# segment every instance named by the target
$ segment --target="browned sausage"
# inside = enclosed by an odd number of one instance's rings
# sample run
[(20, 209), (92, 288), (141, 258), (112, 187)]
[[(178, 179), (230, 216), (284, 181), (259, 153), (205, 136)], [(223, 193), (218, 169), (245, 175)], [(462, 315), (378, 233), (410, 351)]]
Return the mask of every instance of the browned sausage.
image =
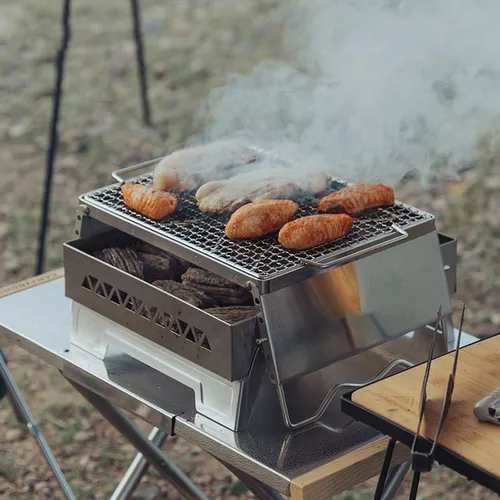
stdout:
[(318, 212), (355, 214), (367, 209), (394, 204), (395, 198), (394, 189), (383, 184), (362, 183), (348, 187), (328, 195), (320, 200), (318, 207)]
[(279, 233), (278, 238), (279, 242), (285, 247), (289, 249), (306, 249), (314, 247), (345, 236), (350, 230), (354, 221), (348, 214), (320, 214), (303, 217), (290, 222), (283, 226)]
[(260, 237), (278, 231), (288, 222), (292, 219), (299, 208), (297, 204), (289, 200), (261, 200), (244, 205), (234, 212), (226, 225), (225, 232), (228, 238), (233, 239), (244, 239)]
[(175, 212), (177, 207), (177, 197), (170, 193), (157, 190), (150, 186), (139, 184), (128, 183), (121, 186), (124, 202), (126, 206), (153, 220), (160, 220)]

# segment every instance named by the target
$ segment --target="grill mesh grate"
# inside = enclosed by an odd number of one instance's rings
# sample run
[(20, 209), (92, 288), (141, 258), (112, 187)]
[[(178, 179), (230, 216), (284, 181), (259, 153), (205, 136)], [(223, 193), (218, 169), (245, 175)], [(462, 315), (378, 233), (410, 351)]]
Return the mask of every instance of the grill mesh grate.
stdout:
[[(333, 257), (337, 254), (344, 254), (348, 251), (354, 251), (370, 242), (374, 242), (392, 232), (391, 225), (396, 224), (404, 230), (433, 218), (431, 215), (404, 204), (398, 203), (391, 207), (368, 210), (356, 216), (355, 220), (375, 219), (371, 222), (355, 223), (350, 233), (343, 238), (305, 251), (292, 252), (279, 245), (276, 234), (257, 240), (250, 240), (237, 242), (229, 240), (224, 233), (227, 217), (201, 213), (197, 207), (194, 193), (180, 193), (178, 211), (166, 220), (161, 222), (153, 221), (131, 210), (124, 205), (119, 186), (115, 184), (89, 193), (82, 198), (109, 211), (114, 212), (148, 228), (153, 229), (166, 237), (173, 236), (195, 247), (204, 253), (244, 269), (250, 275), (265, 279), (287, 272), (301, 264), (300, 259), (318, 260), (326, 256)], [(300, 217), (317, 213), (315, 204), (310, 202), (301, 205), (296, 217)], [(151, 174), (135, 178), (135, 182), (151, 184)], [(339, 183), (332, 183), (327, 192), (332, 192), (346, 186)]]

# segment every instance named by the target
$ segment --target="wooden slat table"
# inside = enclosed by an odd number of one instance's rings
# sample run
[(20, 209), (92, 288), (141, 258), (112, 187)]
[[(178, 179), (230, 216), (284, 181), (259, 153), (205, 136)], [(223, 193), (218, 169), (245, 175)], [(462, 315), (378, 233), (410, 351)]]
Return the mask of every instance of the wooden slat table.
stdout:
[[(477, 421), (473, 413), (473, 408), (476, 403), (500, 385), (500, 334), (460, 349), (452, 401), (435, 454), (436, 461), (446, 466), (500, 494), (500, 426)], [(342, 408), (344, 412), (409, 446), (412, 442), (417, 425), (420, 400), (425, 364), (418, 366), (352, 392), (342, 399)], [(433, 439), (452, 366), (454, 352), (433, 360), (427, 387), (427, 405), (420, 435)]]

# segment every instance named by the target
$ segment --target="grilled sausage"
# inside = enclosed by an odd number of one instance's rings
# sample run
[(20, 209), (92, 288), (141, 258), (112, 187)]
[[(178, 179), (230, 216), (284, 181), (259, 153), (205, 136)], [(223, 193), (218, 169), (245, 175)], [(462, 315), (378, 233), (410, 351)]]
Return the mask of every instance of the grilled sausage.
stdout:
[(350, 230), (354, 221), (348, 214), (320, 214), (303, 217), (288, 223), (280, 230), (278, 237), (280, 244), (289, 249), (299, 250), (311, 248), (334, 240), (345, 236)]
[(394, 204), (395, 197), (393, 188), (382, 184), (366, 183), (363, 183), (348, 187), (336, 192), (331, 193), (320, 200), (318, 207), (318, 212), (355, 214), (367, 209)]
[(121, 186), (124, 202), (126, 206), (153, 220), (160, 220), (175, 212), (177, 205), (177, 198), (172, 194), (167, 192), (159, 191), (150, 186), (139, 184), (128, 183)]
[(289, 200), (269, 200), (262, 200), (247, 204), (241, 207), (233, 213), (225, 228), (225, 233), (229, 239), (242, 239), (255, 238), (276, 232), (280, 229), (293, 218), (299, 208), (297, 204)]

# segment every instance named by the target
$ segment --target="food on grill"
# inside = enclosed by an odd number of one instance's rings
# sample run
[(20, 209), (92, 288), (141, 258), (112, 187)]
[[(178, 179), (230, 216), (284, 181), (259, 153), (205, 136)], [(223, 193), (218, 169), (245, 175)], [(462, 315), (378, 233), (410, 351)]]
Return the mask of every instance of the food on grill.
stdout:
[(225, 233), (229, 239), (244, 239), (255, 238), (279, 231), (285, 224), (293, 219), (299, 207), (295, 202), (288, 200), (279, 200), (269, 199), (254, 202), (243, 206), (234, 212), (226, 225)]
[(252, 306), (232, 306), (228, 307), (211, 308), (207, 309), (206, 308), (206, 312), (230, 324), (232, 324), (252, 317), (256, 315), (258, 311), (256, 307)]
[(316, 194), (322, 192), (326, 189), (327, 175), (322, 173), (314, 173), (298, 172), (285, 167), (275, 167), (270, 169), (253, 171), (236, 175), (226, 180), (217, 180), (208, 182), (200, 187), (196, 193), (196, 197), (200, 211), (207, 213), (216, 213), (220, 214), (234, 211), (248, 203), (254, 201), (273, 199), (293, 199), (298, 193), (303, 192)]
[(170, 280), (179, 281), (183, 271), (177, 260), (173, 257), (167, 254), (163, 256), (139, 252), (137, 255), (143, 265), (143, 270), (144, 280), (150, 283), (159, 280)]
[(256, 153), (250, 150), (241, 142), (233, 140), (224, 140), (205, 145), (188, 148), (176, 151), (165, 157), (156, 165), (153, 175), (153, 186), (157, 189), (166, 191), (171, 190), (190, 190), (195, 189), (209, 180), (228, 178), (234, 170), (256, 160)]
[(161, 220), (174, 213), (177, 207), (177, 197), (173, 194), (157, 190), (150, 186), (139, 184), (128, 183), (121, 186), (124, 202), (126, 206), (153, 220)]
[(379, 183), (361, 183), (353, 186), (350, 186), (330, 194), (321, 199), (318, 205), (318, 212), (355, 214), (370, 208), (392, 205), (395, 201), (395, 196), (393, 188)]
[(298, 250), (311, 248), (334, 240), (345, 236), (351, 229), (353, 222), (353, 218), (346, 214), (321, 214), (303, 217), (288, 223), (280, 230), (278, 237), (279, 242), (286, 248)]
[(198, 308), (203, 309), (216, 306), (215, 302), (203, 292), (193, 287), (171, 280), (157, 280), (152, 283), (152, 285), (166, 292), (171, 294), (184, 301)]
[(107, 247), (94, 252), (95, 257), (123, 271), (139, 278), (143, 280), (143, 265), (133, 248), (129, 247)]
[(182, 283), (189, 286), (196, 288), (203, 292), (212, 299), (220, 306), (247, 305), (252, 303), (252, 297), (250, 292), (241, 286), (203, 269), (202, 268), (189, 268), (182, 276)]

